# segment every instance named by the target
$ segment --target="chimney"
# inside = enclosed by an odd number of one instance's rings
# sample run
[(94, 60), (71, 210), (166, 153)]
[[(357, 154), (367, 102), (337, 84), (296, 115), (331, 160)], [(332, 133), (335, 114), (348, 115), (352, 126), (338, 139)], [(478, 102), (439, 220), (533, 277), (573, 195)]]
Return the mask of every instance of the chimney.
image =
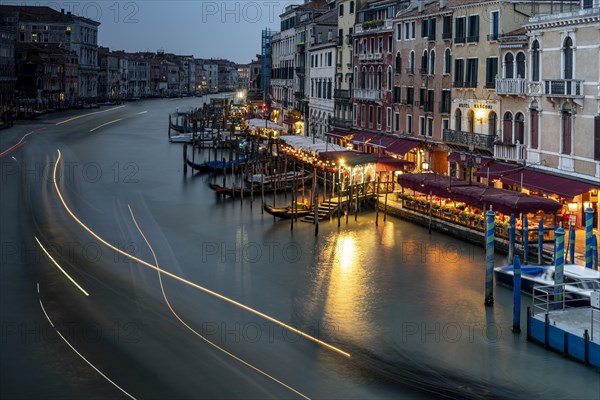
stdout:
[(440, 0), (439, 3), (440, 4), (439, 7), (441, 9), (445, 7), (447, 3), (447, 0)]

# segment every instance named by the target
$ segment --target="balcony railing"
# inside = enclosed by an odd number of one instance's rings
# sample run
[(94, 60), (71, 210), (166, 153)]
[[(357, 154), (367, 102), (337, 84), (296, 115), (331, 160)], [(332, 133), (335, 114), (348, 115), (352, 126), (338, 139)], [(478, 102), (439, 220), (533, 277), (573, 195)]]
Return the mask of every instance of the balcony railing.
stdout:
[(334, 98), (337, 100), (350, 100), (351, 98), (351, 90), (345, 89), (334, 89)]
[(526, 79), (518, 78), (496, 78), (496, 93), (502, 95), (525, 95), (527, 91), (527, 83)]
[(376, 60), (382, 60), (383, 58), (383, 54), (379, 52), (380, 53), (374, 53), (373, 55), (373, 59)]
[(557, 80), (544, 80), (544, 94), (551, 96), (574, 97), (583, 97), (583, 80), (555, 79)]
[(384, 30), (390, 30), (394, 27), (391, 19), (385, 19), (387, 20), (366, 21), (362, 23), (356, 24), (354, 30), (355, 34), (365, 33), (366, 32), (371, 33), (371, 32), (375, 33)]
[(522, 144), (500, 144), (496, 143), (493, 150), (494, 154), (494, 158), (499, 159), (510, 161), (524, 161), (526, 157), (526, 146)]
[(354, 98), (360, 100), (380, 100), (381, 98), (381, 91), (379, 90), (367, 89), (354, 89)]
[(335, 117), (330, 118), (330, 125), (335, 128), (350, 129), (352, 128), (352, 121), (351, 119), (347, 119)]
[(494, 147), (495, 136), (491, 135), (474, 133), (448, 129), (444, 129), (443, 134), (443, 141), (448, 144), (454, 145), (458, 145), (466, 147), (470, 147), (487, 150), (491, 152)]

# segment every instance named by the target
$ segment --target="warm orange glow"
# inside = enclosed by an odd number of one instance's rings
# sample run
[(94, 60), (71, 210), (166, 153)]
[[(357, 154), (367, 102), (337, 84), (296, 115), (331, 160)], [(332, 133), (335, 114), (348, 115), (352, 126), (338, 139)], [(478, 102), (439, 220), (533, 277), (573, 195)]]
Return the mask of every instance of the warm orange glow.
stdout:
[(40, 247), (43, 251), (48, 257), (65, 276), (86, 296), (89, 296), (88, 292), (87, 292), (68, 274), (55, 260), (44, 247), (41, 243), (38, 238), (34, 236), (34, 238)]
[(287, 324), (250, 307), (238, 302), (223, 295), (180, 277), (170, 272), (160, 269), (156, 266), (117, 248), (99, 236), (78, 218), (71, 210), (68, 206), (61, 193), (57, 183), (57, 170), (61, 157), (61, 153), (58, 149), (58, 157), (53, 170), (53, 181), (56, 192), (63, 206), (67, 212), (79, 225), (100, 242), (112, 250), (149, 268), (159, 271), (169, 277), (209, 294), (252, 313), (289, 330), (328, 349), (336, 352), (347, 357), (352, 355), (332, 345), (314, 337), (302, 331)]

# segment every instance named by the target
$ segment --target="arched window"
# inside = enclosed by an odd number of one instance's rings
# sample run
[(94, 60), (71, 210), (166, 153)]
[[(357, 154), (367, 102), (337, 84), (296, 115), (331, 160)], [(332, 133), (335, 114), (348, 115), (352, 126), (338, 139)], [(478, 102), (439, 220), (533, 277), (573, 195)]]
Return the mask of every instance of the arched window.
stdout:
[(524, 144), (524, 116), (521, 112), (517, 112), (515, 116), (514, 128), (515, 132), (514, 137), (514, 144), (517, 144), (517, 142), (520, 144)]
[(467, 125), (468, 132), (473, 133), (474, 131), (475, 118), (474, 111), (471, 109), (470, 109), (467, 114), (467, 118), (468, 126)]
[(399, 52), (398, 51), (396, 55), (395, 68), (395, 72), (397, 73), (401, 73), (402, 63), (401, 53)]
[(361, 73), (361, 78), (360, 85), (361, 89), (366, 89), (367, 86), (366, 85), (367, 80), (366, 71), (366, 67), (363, 67)]
[(378, 67), (377, 76), (377, 89), (380, 90), (382, 89), (383, 71), (381, 66)]
[(414, 73), (415, 61), (415, 55), (414, 51), (412, 51), (410, 52), (409, 61), (409, 73)]
[(494, 111), (490, 111), (488, 115), (488, 135), (493, 136), (496, 134), (497, 126), (497, 116), (495, 112)]
[(516, 57), (516, 77), (519, 78), (524, 79), (525, 77), (525, 70), (526, 72), (525, 63), (525, 55), (523, 52), (519, 52)]
[(421, 73), (425, 73), (424, 74), (428, 73), (428, 51), (426, 50), (425, 49), (422, 55), (421, 66)]
[(375, 68), (371, 67), (369, 73), (369, 89), (373, 90), (375, 86), (375, 84), (374, 79), (375, 81), (374, 73), (374, 69)]
[(533, 149), (537, 149), (539, 144), (539, 113), (538, 108), (532, 108), (538, 106), (534, 104), (530, 110), (530, 130), (531, 134), (530, 138), (529, 147)]
[(562, 122), (561, 120), (562, 140), (561, 153), (567, 155), (571, 155), (572, 123), (572, 110), (565, 106), (562, 111), (561, 116)]
[(458, 107), (455, 111), (455, 126), (455, 130), (460, 131), (462, 130), (462, 113), (460, 109)]
[(509, 79), (514, 78), (514, 58), (513, 54), (509, 52), (505, 55), (504, 60), (504, 77)]
[(564, 42), (563, 50), (564, 58), (564, 74), (563, 79), (573, 79), (573, 43), (571, 38), (567, 37)]
[(504, 115), (503, 124), (503, 143), (507, 144), (512, 143), (512, 136), (513, 120), (513, 116), (511, 112), (507, 111)]
[(444, 74), (450, 74), (451, 72), (451, 52), (450, 48), (448, 48), (445, 50), (444, 59)]
[(393, 78), (392, 66), (388, 66), (387, 83), (387, 90), (390, 91), (392, 90)]
[(532, 70), (532, 81), (536, 82), (540, 80), (540, 56), (539, 43), (536, 39), (532, 44), (531, 56)]
[(435, 73), (435, 52), (433, 49), (430, 53), (429, 72), (429, 74), (434, 75)]

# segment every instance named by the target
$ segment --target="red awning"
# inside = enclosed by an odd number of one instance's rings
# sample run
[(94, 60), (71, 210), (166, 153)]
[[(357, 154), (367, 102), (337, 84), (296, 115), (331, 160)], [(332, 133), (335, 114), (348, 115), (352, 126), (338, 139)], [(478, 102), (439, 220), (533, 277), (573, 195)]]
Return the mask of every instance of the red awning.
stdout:
[(386, 153), (394, 154), (400, 156), (404, 156), (408, 152), (419, 145), (422, 142), (412, 140), (404, 139), (398, 139), (385, 149)]
[(376, 172), (387, 171), (403, 171), (405, 166), (411, 165), (412, 167), (413, 163), (407, 160), (399, 159), (386, 155), (378, 158), (376, 166)]
[(506, 215), (542, 211), (546, 213), (554, 213), (563, 206), (556, 201), (538, 196), (532, 196), (508, 190), (496, 188), (474, 183), (470, 185), (466, 181), (442, 175), (427, 173), (419, 174), (406, 174), (400, 175), (398, 181), (400, 185), (418, 192), (427, 194), (431, 193), (436, 196), (452, 199), (483, 210), (491, 206), (493, 210)]
[(367, 144), (368, 146), (376, 148), (382, 148), (384, 149), (390, 146), (398, 140), (399, 139), (391, 137), (385, 136), (379, 136), (372, 138)]
[(334, 137), (342, 139), (346, 138), (348, 136), (353, 135), (353, 132), (347, 132), (334, 129), (334, 130), (324, 133), (328, 136)]
[(375, 134), (363, 132), (359, 132), (351, 139), (351, 143), (356, 144), (365, 144), (375, 137), (377, 137), (377, 135)]
[[(570, 199), (578, 195), (600, 187), (600, 185), (584, 182), (570, 178), (555, 175), (539, 171), (537, 171), (521, 166), (494, 162), (489, 165), (489, 174), (490, 178), (499, 179), (504, 183), (515, 186), (522, 186), (532, 191), (549, 195), (555, 194), (563, 198)], [(488, 175), (488, 165), (475, 173), (476, 176), (485, 177)]]

